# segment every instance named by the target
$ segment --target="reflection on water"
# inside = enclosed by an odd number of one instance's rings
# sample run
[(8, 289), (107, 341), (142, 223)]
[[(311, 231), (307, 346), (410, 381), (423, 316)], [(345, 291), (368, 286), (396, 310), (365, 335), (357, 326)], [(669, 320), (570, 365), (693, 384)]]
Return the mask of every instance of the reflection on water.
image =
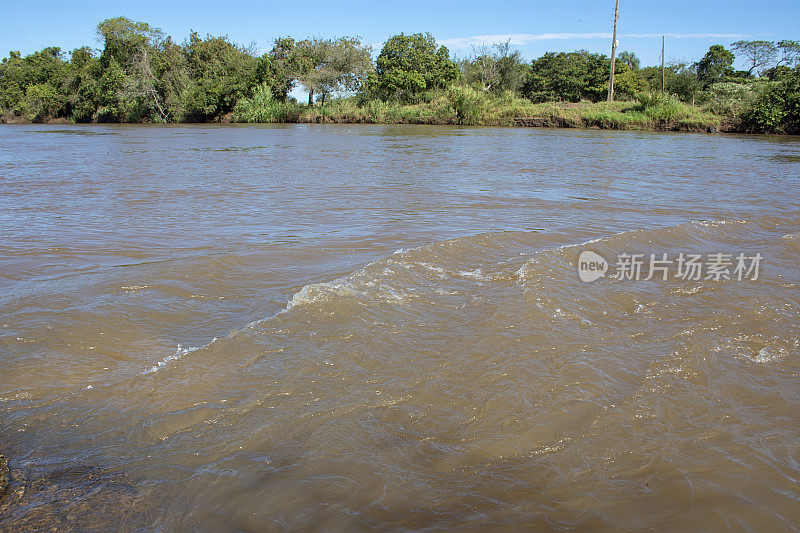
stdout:
[[(588, 131), (391, 126), (206, 126), (10, 127), (0, 128), (0, 250), (0, 449), (10, 458), (14, 479), (0, 505), (0, 528), (267, 530), (276, 529), (571, 528), (588, 529), (797, 529), (800, 467), (799, 319), (800, 139)], [(622, 253), (761, 253), (765, 260), (758, 280), (578, 281), (575, 261), (584, 248), (612, 259)]]

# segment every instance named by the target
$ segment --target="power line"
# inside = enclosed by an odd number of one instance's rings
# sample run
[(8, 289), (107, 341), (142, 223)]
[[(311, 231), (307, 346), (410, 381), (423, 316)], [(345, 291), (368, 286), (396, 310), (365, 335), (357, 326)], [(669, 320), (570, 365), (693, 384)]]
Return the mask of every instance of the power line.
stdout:
[(538, 0), (541, 1), (547, 1), (560, 7), (565, 6), (582, 14), (590, 14), (594, 15), (607, 14), (606, 10), (601, 8), (600, 6), (574, 3), (578, 0), (563, 0), (559, 1), (547, 0)]
[(605, 6), (603, 6), (589, 2), (586, 0), (564, 0), (567, 1), (582, 4), (587, 7), (594, 10), (605, 10)]
[(506, 0), (507, 3), (518, 6), (555, 16), (558, 16), (568, 20), (578, 21), (583, 23), (585, 20), (571, 16), (560, 13), (550, 11), (542, 9), (537, 6), (533, 6), (520, 3), (513, 0)]
[[(579, 21), (586, 22), (586, 15), (590, 15), (592, 18), (597, 17), (606, 16), (608, 13), (604, 10), (600, 11), (599, 6), (593, 6), (589, 7), (569, 3), (575, 0), (536, 0), (536, 4), (546, 3), (549, 10), (563, 13), (567, 13), (572, 17)], [(541, 9), (541, 7), (528, 4), (528, 7), (534, 9)]]

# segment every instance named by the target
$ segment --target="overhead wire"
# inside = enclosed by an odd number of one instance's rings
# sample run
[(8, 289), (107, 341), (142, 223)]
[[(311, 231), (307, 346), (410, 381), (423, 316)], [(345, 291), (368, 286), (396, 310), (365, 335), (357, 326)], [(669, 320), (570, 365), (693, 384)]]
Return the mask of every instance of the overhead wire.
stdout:
[(597, 19), (606, 17), (613, 18), (613, 10), (606, 11), (601, 9), (598, 5), (589, 4), (585, 7), (569, 3), (576, 0), (535, 0), (531, 1), (521, 0), (516, 4), (528, 9), (581, 22), (593, 21)]

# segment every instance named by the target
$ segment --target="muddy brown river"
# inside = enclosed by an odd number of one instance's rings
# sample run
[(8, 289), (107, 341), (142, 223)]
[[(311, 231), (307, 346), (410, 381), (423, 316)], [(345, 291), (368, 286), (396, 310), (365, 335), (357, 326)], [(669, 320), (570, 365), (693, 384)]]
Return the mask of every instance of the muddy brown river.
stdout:
[(208, 531), (519, 530), (800, 530), (800, 138), (533, 129), (349, 125), (231, 126), (58, 126), (0, 126), (0, 452), (8, 458), (12, 480), (0, 502), (0, 530)]

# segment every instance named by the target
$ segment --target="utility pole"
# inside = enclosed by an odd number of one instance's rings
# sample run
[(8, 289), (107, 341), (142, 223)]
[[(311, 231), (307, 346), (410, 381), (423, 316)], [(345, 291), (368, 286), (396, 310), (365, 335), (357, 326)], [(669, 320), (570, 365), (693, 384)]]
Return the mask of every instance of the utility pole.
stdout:
[(665, 36), (662, 36), (662, 48), (661, 61), (662, 78), (661, 91), (663, 95), (665, 91)]
[(615, 60), (617, 41), (617, 27), (619, 12), (619, 0), (616, 0), (616, 4), (615, 11), (613, 29), (612, 46), (611, 59), (610, 74), (608, 94), (608, 102), (613, 101), (614, 93)]

